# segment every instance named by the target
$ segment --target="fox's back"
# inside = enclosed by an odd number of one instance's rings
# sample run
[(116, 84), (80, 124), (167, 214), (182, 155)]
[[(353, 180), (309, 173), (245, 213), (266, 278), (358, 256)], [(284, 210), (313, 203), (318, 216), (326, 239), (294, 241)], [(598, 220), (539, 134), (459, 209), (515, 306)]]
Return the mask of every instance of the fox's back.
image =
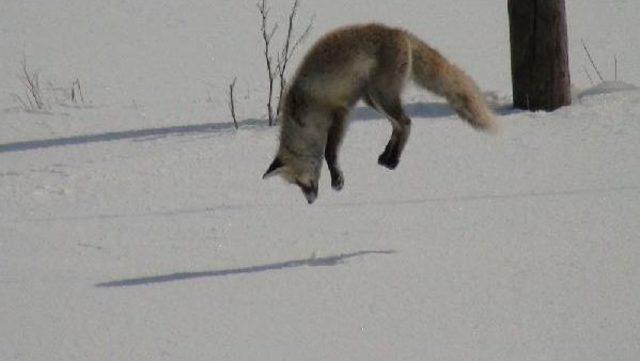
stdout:
[(388, 63), (392, 63), (397, 56), (399, 47), (405, 46), (406, 33), (402, 30), (391, 28), (377, 24), (368, 24), (347, 27), (336, 30), (325, 35), (309, 50), (298, 69), (293, 79), (292, 84), (312, 96), (317, 100), (323, 100), (329, 103), (336, 103), (355, 101), (354, 97), (358, 97), (359, 88), (369, 81), (371, 77)]

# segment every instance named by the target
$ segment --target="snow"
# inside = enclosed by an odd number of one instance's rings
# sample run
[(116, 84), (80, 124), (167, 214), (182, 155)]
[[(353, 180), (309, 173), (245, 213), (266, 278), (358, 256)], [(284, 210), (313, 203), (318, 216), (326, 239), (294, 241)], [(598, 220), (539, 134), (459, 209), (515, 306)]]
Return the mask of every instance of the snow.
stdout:
[[(638, 40), (640, 3), (634, 1), (568, 2), (572, 74), (577, 96), (573, 105), (551, 113), (510, 110), (507, 9), (502, 2), (465, 0), (454, 2), (398, 1), (303, 2), (301, 21), (316, 14), (312, 38), (338, 25), (374, 20), (404, 26), (437, 46), (443, 53), (466, 69), (495, 100), (502, 129), (497, 137), (474, 131), (454, 115), (441, 101), (412, 89), (407, 92), (408, 110), (415, 123), (399, 168), (390, 172), (375, 163), (391, 132), (387, 121), (365, 108), (356, 109), (341, 155), (346, 187), (339, 193), (332, 191), (324, 168), (318, 201), (310, 207), (296, 188), (261, 176), (273, 157), (278, 129), (264, 127), (264, 75), (254, 2), (220, 1), (169, 2), (32, 0), (4, 3), (0, 18), (0, 345), (0, 360), (638, 360), (640, 353), (640, 93), (630, 84), (640, 84)], [(43, 79), (60, 87), (80, 78), (90, 102), (82, 106), (53, 105), (46, 115), (20, 112), (9, 94), (22, 91), (16, 75), (23, 54)], [(604, 75), (608, 75), (606, 58), (618, 55), (621, 81), (591, 87), (581, 68), (588, 65), (580, 39), (585, 38)], [(238, 75), (238, 110), (243, 123), (237, 132), (229, 122), (225, 87)], [(289, 1), (273, 1), (273, 14), (281, 16)]]
[(632, 91), (639, 89), (635, 85), (627, 83), (620, 81), (604, 81), (591, 88), (585, 90), (581, 92), (578, 96), (580, 98), (587, 96), (595, 95), (600, 94), (608, 94), (617, 92)]

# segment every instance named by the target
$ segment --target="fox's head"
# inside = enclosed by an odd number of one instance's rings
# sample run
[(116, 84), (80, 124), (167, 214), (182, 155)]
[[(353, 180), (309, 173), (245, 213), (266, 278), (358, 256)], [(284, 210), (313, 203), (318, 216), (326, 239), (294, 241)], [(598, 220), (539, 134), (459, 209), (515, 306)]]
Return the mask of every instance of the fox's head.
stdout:
[(298, 185), (310, 205), (316, 200), (318, 193), (318, 187), (326, 141), (326, 132), (323, 128), (323, 119), (320, 113), (306, 113), (303, 120), (291, 117), (288, 112), (282, 112), (279, 116), (280, 128), (280, 142), (278, 151), (273, 161), (262, 178), (268, 178), (275, 175), (279, 175), (288, 183)]
[(303, 193), (309, 204), (311, 204), (316, 200), (318, 193), (318, 183), (320, 175), (320, 169), (319, 162), (312, 161), (311, 159), (295, 159), (285, 155), (278, 154), (263, 176), (263, 180), (275, 175), (281, 176), (288, 183), (297, 185)]

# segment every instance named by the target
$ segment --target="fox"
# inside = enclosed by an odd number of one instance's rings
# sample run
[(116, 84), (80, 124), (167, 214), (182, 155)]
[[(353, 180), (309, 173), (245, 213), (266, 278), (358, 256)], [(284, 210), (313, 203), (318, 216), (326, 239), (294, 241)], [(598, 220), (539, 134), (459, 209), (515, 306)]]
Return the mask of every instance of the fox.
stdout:
[(401, 98), (402, 91), (411, 79), (420, 87), (444, 98), (460, 117), (477, 130), (496, 131), (496, 120), (477, 85), (463, 70), (443, 57), (438, 51), (408, 31), (376, 23), (342, 27), (328, 33), (319, 39), (304, 56), (285, 91), (277, 115), (277, 121), (280, 125), (279, 144), (276, 156), (264, 174), (263, 179), (278, 175), (287, 182), (298, 186), (310, 205), (318, 198), (318, 186), (324, 157), (330, 173), (332, 189), (339, 191), (344, 188), (344, 176), (338, 161), (338, 154), (348, 123), (349, 113), (360, 100), (390, 120), (392, 131), (391, 136), (385, 148), (378, 158), (378, 164), (392, 170), (397, 167), (410, 134), (411, 120), (404, 111)]

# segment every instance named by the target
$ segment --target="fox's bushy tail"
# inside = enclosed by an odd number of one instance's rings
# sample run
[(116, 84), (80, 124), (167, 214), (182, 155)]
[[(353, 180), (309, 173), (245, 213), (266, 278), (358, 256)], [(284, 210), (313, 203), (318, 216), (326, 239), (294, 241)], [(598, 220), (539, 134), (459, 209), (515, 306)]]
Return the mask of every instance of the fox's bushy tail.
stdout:
[(413, 35), (408, 34), (412, 55), (412, 77), (417, 84), (438, 95), (445, 97), (457, 114), (475, 128), (484, 130), (495, 131), (497, 127), (494, 115), (474, 81), (459, 68), (447, 60), (437, 51)]

